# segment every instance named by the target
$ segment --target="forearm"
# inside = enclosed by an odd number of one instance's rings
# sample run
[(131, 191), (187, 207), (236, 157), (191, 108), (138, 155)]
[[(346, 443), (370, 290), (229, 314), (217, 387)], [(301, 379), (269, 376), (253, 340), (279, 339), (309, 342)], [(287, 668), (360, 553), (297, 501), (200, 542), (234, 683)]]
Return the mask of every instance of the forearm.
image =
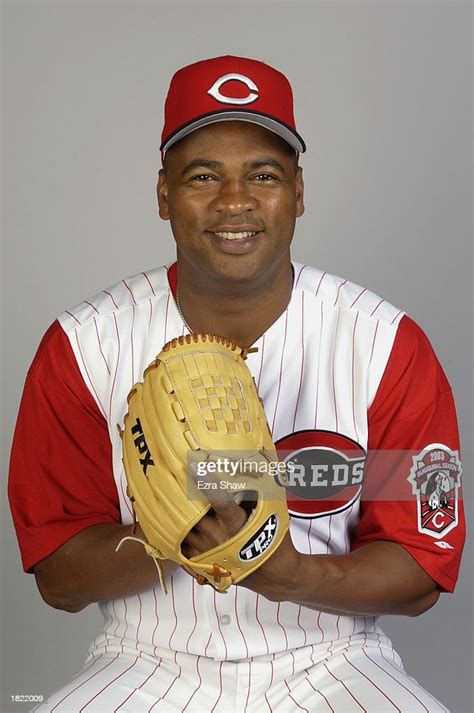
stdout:
[(265, 568), (250, 577), (248, 583), (243, 582), (244, 586), (257, 590), (272, 601), (289, 601), (322, 611), (342, 615), (361, 615), (401, 614), (415, 616), (434, 605), (439, 595), (439, 590), (433, 581), (401, 546), (390, 542), (375, 542), (347, 555), (304, 555), (297, 552), (293, 562), (284, 563), (281, 569), (291, 573), (290, 578), (282, 571), (281, 577), (275, 577), (275, 572)]
[[(56, 551), (35, 566), (34, 571), (39, 590), (44, 600), (53, 607), (72, 612), (79, 611), (91, 603), (109, 599), (134, 595), (159, 584), (159, 576), (155, 563), (139, 542), (126, 541), (117, 552), (117, 546), (124, 536), (132, 535), (132, 527), (110, 523), (93, 526), (85, 529), (66, 542)], [(164, 561), (165, 576), (170, 574), (178, 567), (173, 562)], [(134, 536), (142, 536), (139, 530)]]

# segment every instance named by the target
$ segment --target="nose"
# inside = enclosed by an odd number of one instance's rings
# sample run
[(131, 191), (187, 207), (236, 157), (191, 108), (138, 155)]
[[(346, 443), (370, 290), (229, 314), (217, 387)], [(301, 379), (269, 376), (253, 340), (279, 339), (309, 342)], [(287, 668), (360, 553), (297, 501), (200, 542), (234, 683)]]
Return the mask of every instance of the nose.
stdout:
[(257, 207), (258, 202), (252, 193), (251, 188), (247, 181), (235, 179), (236, 180), (227, 180), (222, 182), (220, 189), (214, 201), (213, 207), (217, 212), (232, 215), (238, 215), (253, 210)]

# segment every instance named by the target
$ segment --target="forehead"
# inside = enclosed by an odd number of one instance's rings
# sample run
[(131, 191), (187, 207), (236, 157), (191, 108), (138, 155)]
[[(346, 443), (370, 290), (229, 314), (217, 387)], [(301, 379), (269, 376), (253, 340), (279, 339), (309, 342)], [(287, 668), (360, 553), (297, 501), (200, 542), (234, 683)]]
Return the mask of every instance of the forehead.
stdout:
[(198, 129), (182, 139), (169, 149), (166, 156), (174, 162), (188, 161), (199, 157), (211, 159), (217, 156), (221, 158), (240, 157), (246, 161), (250, 158), (263, 154), (291, 161), (295, 154), (294, 150), (282, 139), (271, 131), (260, 126), (249, 122), (232, 120), (215, 123)]

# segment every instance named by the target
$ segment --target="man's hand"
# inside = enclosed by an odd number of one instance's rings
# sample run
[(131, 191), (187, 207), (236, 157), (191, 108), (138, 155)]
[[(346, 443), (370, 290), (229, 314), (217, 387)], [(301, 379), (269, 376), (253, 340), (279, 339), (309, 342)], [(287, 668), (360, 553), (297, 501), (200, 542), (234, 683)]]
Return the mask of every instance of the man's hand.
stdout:
[[(190, 558), (213, 548), (227, 541), (241, 530), (248, 518), (251, 511), (252, 503), (240, 505), (231, 497), (220, 494), (219, 497), (208, 496), (213, 509), (199, 521), (188, 535), (182, 546), (183, 553)], [(288, 599), (288, 593), (292, 591), (301, 556), (294, 547), (289, 532), (274, 554), (254, 572), (240, 582), (238, 586), (242, 586), (264, 595), (268, 599), (278, 601)]]
[[(236, 585), (255, 591), (270, 600), (279, 602), (290, 601), (316, 610), (345, 615), (360, 615), (401, 614), (415, 616), (432, 607), (439, 597), (438, 587), (403, 547), (395, 542), (374, 542), (346, 555), (306, 555), (296, 551), (289, 531), (280, 546), (271, 557), (257, 570)], [(184, 542), (183, 550), (188, 557), (195, 556), (224, 542), (238, 532), (246, 521), (249, 509), (237, 504), (233, 499), (220, 497), (210, 500), (213, 508), (193, 529)]]

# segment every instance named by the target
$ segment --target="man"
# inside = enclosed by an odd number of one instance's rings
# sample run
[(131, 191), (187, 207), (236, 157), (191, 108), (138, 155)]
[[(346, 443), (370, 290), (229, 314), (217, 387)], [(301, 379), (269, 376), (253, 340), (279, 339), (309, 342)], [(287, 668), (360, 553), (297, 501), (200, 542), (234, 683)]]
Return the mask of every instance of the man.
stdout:
[[(177, 263), (129, 278), (61, 315), (45, 335), (27, 378), (12, 454), (10, 498), (25, 569), (34, 572), (41, 595), (51, 606), (73, 612), (97, 601), (104, 615), (104, 628), (92, 644), (82, 671), (37, 711), (371, 711), (443, 711), (447, 709), (406, 675), (398, 656), (376, 623), (377, 614), (418, 615), (435, 604), (441, 591), (452, 591), (457, 577), (464, 530), (460, 492), (459, 442), (451, 390), (425, 336), (409, 317), (368, 290), (289, 259), (296, 218), (303, 214), (303, 178), (297, 155), (306, 148), (294, 125), (291, 85), (281, 73), (260, 62), (235, 56), (200, 61), (175, 73), (168, 92), (162, 138), (163, 165), (157, 187), (160, 217), (170, 221), (177, 248)], [(240, 345), (259, 348), (246, 359), (263, 400), (274, 441), (298, 474), (286, 488), (292, 526), (282, 545), (265, 564), (222, 597), (168, 561), (165, 567), (169, 596), (162, 594), (154, 564), (139, 544), (130, 541), (116, 552), (117, 544), (131, 532), (132, 513), (121, 463), (121, 444), (116, 425), (123, 423), (128, 390), (167, 341), (186, 332), (222, 333)], [(238, 504), (213, 502), (214, 510), (197, 525), (184, 543), (188, 557), (204, 551), (236, 534), (248, 516)], [(442, 473), (445, 501), (428, 501)], [(305, 499), (298, 487), (310, 483), (313, 496)], [(27, 434), (30, 450), (21, 449)]]

